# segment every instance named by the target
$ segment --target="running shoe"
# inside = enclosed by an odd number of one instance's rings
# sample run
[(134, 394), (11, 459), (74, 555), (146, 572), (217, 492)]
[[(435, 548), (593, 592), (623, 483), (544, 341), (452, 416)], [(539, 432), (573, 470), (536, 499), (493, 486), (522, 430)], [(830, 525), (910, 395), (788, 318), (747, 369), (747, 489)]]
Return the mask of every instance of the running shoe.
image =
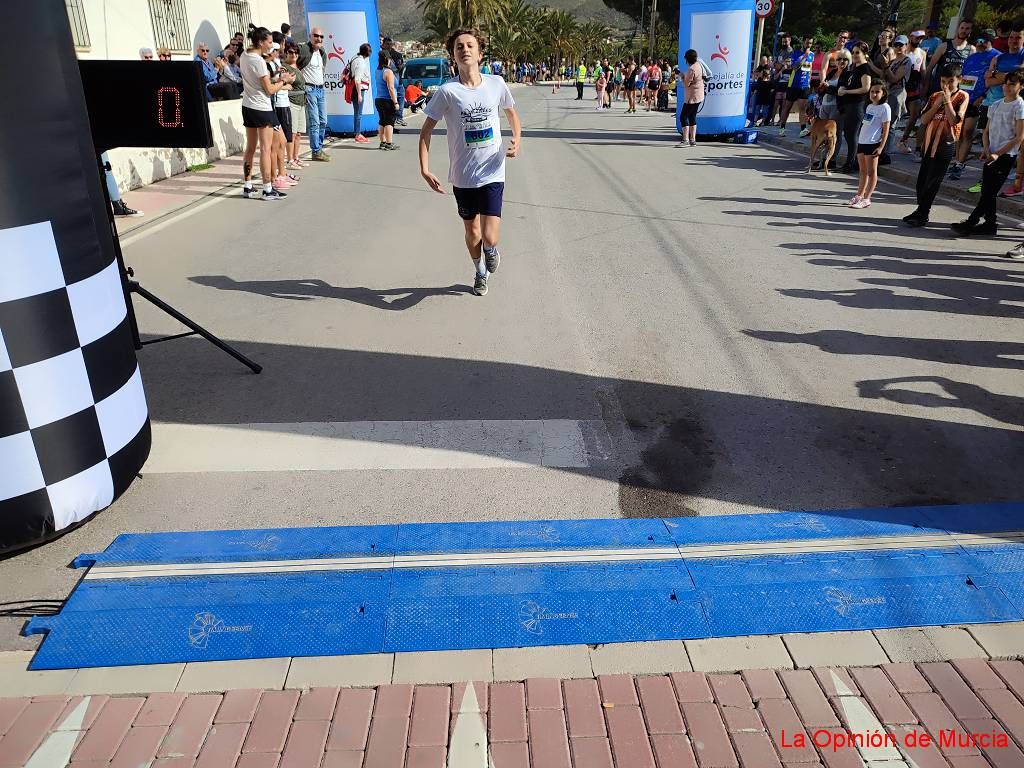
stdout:
[(496, 246), (490, 253), (485, 250), (484, 249), (485, 265), (489, 273), (495, 273), (499, 267), (500, 261), (500, 254)]
[(968, 220), (963, 221), (950, 224), (950, 228), (957, 236), (968, 237), (975, 233), (975, 225)]
[(967, 191), (974, 194), (980, 194), (982, 188), (982, 184), (983, 183), (979, 182), (969, 187)]
[(856, 209), (861, 209), (869, 207), (871, 203), (870, 199), (866, 198), (861, 198), (855, 203), (850, 206)]
[(859, 194), (855, 194), (850, 200), (848, 204), (849, 207), (853, 207), (857, 206), (857, 204), (861, 202), (862, 198)]
[(810, 134), (811, 130), (810, 127), (804, 127), (800, 132), (799, 136), (802, 138), (806, 137)]
[(321, 151), (319, 152), (313, 153), (312, 158), (311, 156), (312, 161), (325, 162), (330, 162), (330, 157), (325, 152)]
[(360, 134), (356, 136), (355, 137), (355, 142), (360, 143), (367, 143), (370, 141), (364, 135)]
[(912, 154), (914, 151), (909, 145), (906, 139), (901, 139), (898, 144), (899, 148), (903, 153), (908, 154)]
[(1024, 241), (1009, 250), (1004, 255), (1003, 257), (1018, 260), (1024, 260)]
[(999, 196), (1006, 197), (1011, 197), (1020, 196), (1024, 190), (1021, 185), (1019, 179), (1017, 181), (1007, 184), (999, 194)]
[(407, 123), (405, 119), (401, 118), (396, 119), (396, 124), (402, 127), (407, 127)]
[(261, 199), (261, 191), (256, 189), (253, 187), (243, 187), (243, 197), (250, 199)]
[(473, 289), (474, 293), (478, 296), (482, 296), (486, 295), (488, 289), (487, 286), (487, 278), (483, 275), (477, 274), (475, 278)]
[(965, 168), (965, 164), (952, 163), (950, 167), (948, 174), (951, 180), (960, 180), (964, 169)]
[(113, 212), (115, 216), (124, 217), (140, 217), (144, 215), (143, 213), (130, 207), (122, 200), (119, 200), (112, 203)]
[(778, 130), (778, 135), (783, 138), (786, 134), (786, 128), (781, 126)]
[(274, 190), (286, 190), (293, 186), (291, 182), (284, 177), (279, 176), (274, 179), (272, 183)]
[(269, 191), (263, 191), (261, 197), (262, 200), (267, 201), (278, 201), (287, 197), (287, 194), (281, 192), (276, 189), (272, 189)]

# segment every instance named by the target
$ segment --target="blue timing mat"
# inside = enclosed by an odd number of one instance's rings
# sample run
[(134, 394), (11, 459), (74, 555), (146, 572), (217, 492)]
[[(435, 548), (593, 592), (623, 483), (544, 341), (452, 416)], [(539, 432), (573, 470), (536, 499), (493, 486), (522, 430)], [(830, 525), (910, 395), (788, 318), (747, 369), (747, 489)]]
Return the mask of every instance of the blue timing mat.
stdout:
[(89, 569), (58, 616), (33, 618), (25, 632), (47, 634), (31, 668), (47, 669), (233, 659), (598, 643), (1024, 620), (1024, 503), (648, 520), (545, 521), (316, 528), (121, 535), (103, 553), (80, 555), (74, 565)]

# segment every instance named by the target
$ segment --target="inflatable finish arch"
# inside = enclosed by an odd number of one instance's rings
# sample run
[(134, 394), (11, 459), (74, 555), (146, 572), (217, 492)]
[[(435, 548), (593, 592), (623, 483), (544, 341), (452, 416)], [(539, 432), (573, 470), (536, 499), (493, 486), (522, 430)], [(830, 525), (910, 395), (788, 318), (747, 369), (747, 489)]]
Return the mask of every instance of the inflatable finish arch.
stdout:
[[(746, 119), (754, 21), (754, 0), (682, 0), (680, 7), (679, 50), (679, 68), (684, 71), (689, 66), (684, 59), (685, 50), (694, 49), (711, 70), (712, 75), (707, 84), (705, 100), (697, 118), (697, 134), (702, 135), (716, 135), (732, 133), (745, 127)], [(682, 87), (680, 83), (677, 101), (677, 129), (681, 131)]]
[(9, 193), (0, 196), (0, 554), (45, 541), (103, 509), (127, 489), (149, 454), (150, 440), (149, 416), (134, 348), (120, 271), (116, 261), (65, 4), (59, 0), (6, 0), (0, 7), (0, 19), (7, 28), (31, 29), (33, 34), (13, 36), (11, 60), (32, 60), (33, 77), (11, 79), (11, 104), (18, 104), (18, 118), (0, 121), (0, 177)]

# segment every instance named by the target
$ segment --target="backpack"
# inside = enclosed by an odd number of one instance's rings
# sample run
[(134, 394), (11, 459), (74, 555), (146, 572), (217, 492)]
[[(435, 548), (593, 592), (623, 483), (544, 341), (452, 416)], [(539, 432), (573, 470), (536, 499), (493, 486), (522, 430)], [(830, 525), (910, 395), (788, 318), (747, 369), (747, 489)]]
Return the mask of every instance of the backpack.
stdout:
[(706, 62), (702, 59), (698, 58), (697, 62), (700, 66), (702, 70), (702, 75), (704, 80), (707, 81), (711, 78), (713, 74), (712, 71)]

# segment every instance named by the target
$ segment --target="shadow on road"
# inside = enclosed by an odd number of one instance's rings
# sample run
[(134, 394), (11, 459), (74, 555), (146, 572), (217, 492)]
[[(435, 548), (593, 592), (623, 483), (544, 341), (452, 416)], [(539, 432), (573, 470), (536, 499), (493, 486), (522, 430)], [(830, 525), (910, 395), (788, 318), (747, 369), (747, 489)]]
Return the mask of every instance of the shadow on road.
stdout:
[(362, 287), (349, 288), (334, 286), (319, 279), (248, 281), (237, 281), (224, 275), (190, 276), (190, 281), (198, 284), (223, 290), (248, 292), (278, 298), (297, 300), (307, 300), (315, 298), (324, 298), (345, 300), (382, 310), (399, 311), (408, 309), (431, 297), (450, 296), (460, 296), (472, 293), (472, 287), (461, 284), (435, 288), (406, 288), (374, 289)]
[(850, 355), (884, 356), (987, 368), (1024, 370), (1024, 343), (998, 341), (888, 337), (843, 330), (823, 330), (807, 333), (795, 333), (746, 329), (742, 332), (748, 336), (773, 343), (809, 344), (831, 354)]
[[(872, 399), (884, 399), (891, 402), (933, 408), (951, 407), (973, 410), (994, 420), (1013, 425), (1024, 425), (1024, 398), (1006, 395), (996, 396), (979, 386), (938, 376), (909, 376), (904, 377), (856, 382), (861, 397)], [(942, 389), (946, 395), (916, 391), (908, 388), (899, 388), (899, 384), (932, 384)]]
[[(411, 421), (498, 419), (567, 419), (603, 421), (608, 442), (591, 447), (596, 458), (588, 467), (564, 469), (618, 483), (620, 513), (627, 518), (692, 515), (691, 496), (769, 509), (811, 510), (1024, 499), (1024, 444), (1019, 429), (995, 427), (636, 380), (597, 376), (511, 363), (238, 341), (230, 342), (266, 367), (260, 376), (253, 376), (207, 343), (191, 339), (141, 350), (140, 357), (152, 417), (157, 421), (200, 424), (259, 424), (272, 431), (275, 423), (378, 420)], [(959, 401), (984, 413), (1005, 415), (1010, 405), (989, 392), (957, 390)]]

